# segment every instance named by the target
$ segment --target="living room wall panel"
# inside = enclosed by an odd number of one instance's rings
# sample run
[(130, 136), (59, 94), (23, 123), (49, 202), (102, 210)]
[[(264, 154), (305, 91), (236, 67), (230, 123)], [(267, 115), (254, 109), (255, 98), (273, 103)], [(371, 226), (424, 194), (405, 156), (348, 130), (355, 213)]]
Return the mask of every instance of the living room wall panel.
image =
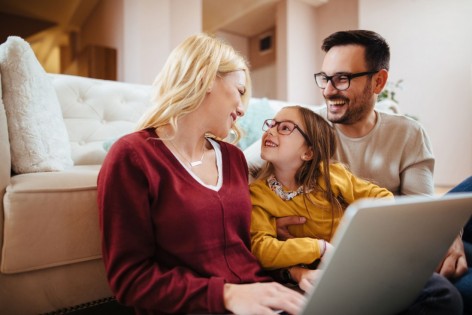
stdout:
[(464, 0), (447, 1), (443, 0), (432, 1), (426, 0), (400, 0), (396, 1), (382, 0), (359, 0), (359, 13), (360, 27), (375, 30), (384, 36), (390, 44), (392, 53), (390, 79), (394, 82), (403, 78), (403, 88), (397, 94), (401, 111), (417, 117), (424, 126), (431, 139), (436, 160), (435, 171), (435, 184), (442, 186), (453, 186), (472, 174), (472, 126), (469, 121), (472, 116), (472, 40), (472, 21), (469, 17), (472, 13), (472, 1)]
[(171, 50), (186, 37), (192, 34), (201, 32), (201, 0), (142, 0), (138, 1), (130, 0), (103, 0), (98, 4), (96, 9), (86, 21), (82, 27), (81, 41), (85, 44), (99, 44), (116, 48), (118, 52), (118, 80), (125, 82), (147, 84), (151, 83), (163, 65)]

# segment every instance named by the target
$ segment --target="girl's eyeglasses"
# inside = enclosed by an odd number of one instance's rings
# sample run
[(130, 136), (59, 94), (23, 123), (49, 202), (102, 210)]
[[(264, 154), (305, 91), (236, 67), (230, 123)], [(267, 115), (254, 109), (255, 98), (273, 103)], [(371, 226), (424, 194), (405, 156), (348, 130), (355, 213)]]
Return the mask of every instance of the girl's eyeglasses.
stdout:
[(268, 119), (264, 121), (262, 128), (263, 131), (266, 131), (272, 128), (276, 127), (277, 132), (282, 135), (289, 135), (296, 129), (298, 130), (308, 144), (311, 145), (311, 143), (308, 137), (305, 132), (303, 132), (301, 128), (297, 125), (294, 123), (290, 121), (277, 121), (274, 119)]

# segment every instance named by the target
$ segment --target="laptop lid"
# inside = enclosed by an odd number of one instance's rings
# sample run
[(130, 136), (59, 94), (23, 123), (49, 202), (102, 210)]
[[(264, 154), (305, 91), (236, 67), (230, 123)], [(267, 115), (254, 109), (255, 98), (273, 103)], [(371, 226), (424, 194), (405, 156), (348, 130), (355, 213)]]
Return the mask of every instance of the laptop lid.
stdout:
[(439, 197), (398, 197), (393, 200), (379, 199), (361, 200), (349, 205), (331, 242), (335, 249), (322, 260), (319, 268), (324, 272), (308, 296), (307, 303), (302, 313), (304, 315), (312, 314), (335, 315), (395, 314), (407, 308), (417, 297), (429, 278), (439, 265), (456, 236), (472, 214), (472, 193), (465, 194), (451, 194)]

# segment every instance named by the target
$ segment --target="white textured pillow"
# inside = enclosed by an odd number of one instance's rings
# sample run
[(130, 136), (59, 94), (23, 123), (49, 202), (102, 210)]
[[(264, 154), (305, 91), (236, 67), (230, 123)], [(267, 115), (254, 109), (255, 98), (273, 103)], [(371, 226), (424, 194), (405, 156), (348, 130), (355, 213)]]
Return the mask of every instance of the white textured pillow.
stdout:
[(62, 170), (73, 165), (69, 140), (63, 119), (60, 105), (50, 78), (40, 64), (29, 44), (20, 37), (10, 36), (0, 47), (0, 66), (2, 77), (3, 100), (7, 117), (12, 163), (12, 168), (15, 173), (24, 173)]

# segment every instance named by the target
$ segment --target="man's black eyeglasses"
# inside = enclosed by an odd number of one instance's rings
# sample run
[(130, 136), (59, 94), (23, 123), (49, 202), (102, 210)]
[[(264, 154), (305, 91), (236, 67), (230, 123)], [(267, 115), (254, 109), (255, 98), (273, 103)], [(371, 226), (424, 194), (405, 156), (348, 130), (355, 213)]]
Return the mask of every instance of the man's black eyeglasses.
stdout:
[(352, 74), (348, 73), (336, 74), (332, 76), (328, 76), (322, 72), (314, 74), (315, 81), (318, 87), (324, 90), (330, 80), (335, 89), (342, 91), (346, 90), (350, 87), (350, 83), (351, 79), (358, 77), (375, 74), (379, 71), (367, 71), (369, 72), (352, 73)]
[(277, 132), (282, 135), (289, 135), (296, 129), (298, 130), (308, 144), (311, 145), (311, 143), (308, 137), (305, 132), (303, 132), (301, 128), (297, 125), (294, 123), (290, 121), (277, 121), (274, 119), (268, 119), (264, 121), (262, 128), (263, 131), (266, 131), (272, 128), (276, 127)]

